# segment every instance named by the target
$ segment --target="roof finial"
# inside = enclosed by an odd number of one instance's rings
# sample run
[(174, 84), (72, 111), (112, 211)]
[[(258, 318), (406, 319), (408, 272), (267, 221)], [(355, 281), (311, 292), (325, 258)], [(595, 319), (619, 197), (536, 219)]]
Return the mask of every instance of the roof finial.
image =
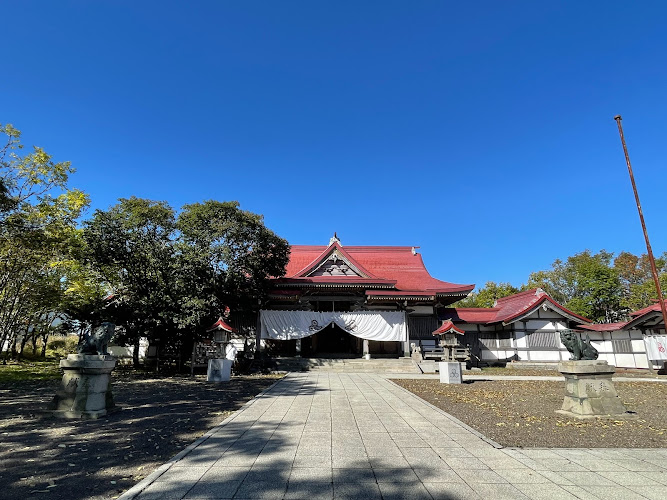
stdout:
[(330, 246), (335, 243), (342, 246), (340, 240), (337, 236), (337, 234), (335, 231), (334, 234), (332, 238), (330, 239), (329, 246)]

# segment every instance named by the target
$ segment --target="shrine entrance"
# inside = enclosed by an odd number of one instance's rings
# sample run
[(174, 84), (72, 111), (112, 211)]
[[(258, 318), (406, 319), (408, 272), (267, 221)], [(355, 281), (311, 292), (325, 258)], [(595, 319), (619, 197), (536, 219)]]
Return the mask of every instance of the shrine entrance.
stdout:
[(356, 311), (352, 312), (287, 310), (261, 310), (260, 315), (261, 338), (271, 342), (294, 343), (296, 356), (305, 357), (354, 358), (366, 357), (368, 360), (372, 354), (382, 357), (398, 357), (403, 352), (402, 348), (407, 341), (407, 329), (404, 311)]
[(302, 356), (313, 357), (357, 358), (362, 357), (363, 340), (355, 336), (350, 334), (335, 324), (333, 323), (312, 336), (302, 339)]

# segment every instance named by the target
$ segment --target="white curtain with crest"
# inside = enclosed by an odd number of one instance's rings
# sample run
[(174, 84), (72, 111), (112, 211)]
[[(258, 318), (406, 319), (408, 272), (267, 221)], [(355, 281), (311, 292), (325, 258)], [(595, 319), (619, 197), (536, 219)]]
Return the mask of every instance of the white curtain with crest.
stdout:
[(345, 312), (282, 311), (260, 310), (261, 338), (266, 339), (286, 340), (299, 339), (313, 335), (333, 323), (350, 334), (363, 339), (381, 341), (407, 341), (406, 315), (401, 311), (369, 311)]

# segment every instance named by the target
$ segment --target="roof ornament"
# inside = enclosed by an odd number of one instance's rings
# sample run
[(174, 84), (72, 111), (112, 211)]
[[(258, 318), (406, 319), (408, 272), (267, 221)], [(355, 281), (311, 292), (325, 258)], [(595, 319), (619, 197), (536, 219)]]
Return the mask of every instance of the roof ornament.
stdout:
[(417, 249), (421, 247), (419, 246), (413, 246), (411, 250), (411, 251), (413, 255), (417, 255)]
[(342, 246), (340, 240), (337, 236), (337, 234), (335, 231), (334, 234), (332, 238), (330, 239), (328, 247), (336, 243), (341, 246)]

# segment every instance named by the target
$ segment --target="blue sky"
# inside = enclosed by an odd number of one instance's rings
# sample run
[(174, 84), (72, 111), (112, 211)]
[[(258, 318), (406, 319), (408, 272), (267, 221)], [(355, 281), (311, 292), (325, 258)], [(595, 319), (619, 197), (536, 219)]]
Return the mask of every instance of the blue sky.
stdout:
[(167, 201), (174, 207), (207, 199), (238, 200), (244, 209), (263, 214), (267, 225), (293, 244), (326, 244), (335, 230), (345, 245), (419, 245), (430, 274), (442, 280), (482, 285), (488, 280), (524, 283), (530, 272), (548, 268), (553, 261), (586, 249), (643, 252), (645, 247), (613, 115), (621, 114), (654, 252), (667, 251), (667, 232), (660, 214), (667, 189), (667, 29), (667, 2), (513, 2), (378, 1), (296, 2), (45, 1), (3, 2), (3, 70), (0, 76), (0, 123), (11, 123), (24, 132), (24, 143), (41, 145), (58, 160), (71, 160), (77, 169), (71, 184), (91, 194), (93, 208), (106, 209), (120, 197), (136, 196)]

